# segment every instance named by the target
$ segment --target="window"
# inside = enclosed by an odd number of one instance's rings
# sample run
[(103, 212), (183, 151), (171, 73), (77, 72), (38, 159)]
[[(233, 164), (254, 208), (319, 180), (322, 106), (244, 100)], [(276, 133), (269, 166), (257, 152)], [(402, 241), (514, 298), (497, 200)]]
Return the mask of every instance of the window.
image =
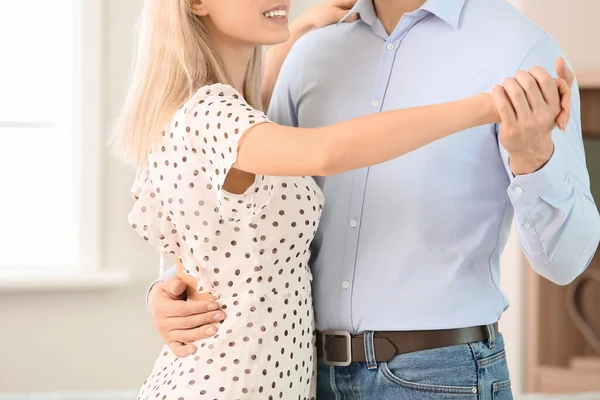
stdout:
[(105, 147), (101, 108), (102, 60), (102, 0), (0, 1), (0, 48), (2, 52), (0, 67), (0, 172), (0, 211), (2, 215), (0, 234), (0, 275), (5, 276), (48, 276), (98, 273), (100, 267), (100, 227), (101, 166), (102, 152)]

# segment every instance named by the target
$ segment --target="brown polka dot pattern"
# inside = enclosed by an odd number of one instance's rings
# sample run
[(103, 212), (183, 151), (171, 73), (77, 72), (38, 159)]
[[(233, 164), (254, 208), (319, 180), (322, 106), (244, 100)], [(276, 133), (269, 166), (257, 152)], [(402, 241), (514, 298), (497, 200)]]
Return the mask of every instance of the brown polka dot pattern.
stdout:
[(236, 160), (238, 142), (245, 131), (259, 122), (268, 122), (265, 115), (247, 105), (240, 94), (228, 86), (218, 84), (202, 88), (180, 109), (166, 129), (158, 146), (151, 152), (147, 166), (139, 170), (132, 192), (137, 200), (129, 216), (133, 229), (158, 251), (171, 253), (180, 258), (190, 274), (198, 279), (198, 290), (211, 292), (219, 297), (218, 302), (228, 315), (214, 337), (197, 343), (198, 352), (180, 360), (165, 345), (139, 393), (138, 400), (155, 399), (262, 399), (309, 400), (315, 397), (315, 366), (313, 308), (310, 288), (309, 245), (317, 229), (323, 205), (322, 193), (311, 177), (277, 177), (257, 176), (255, 182), (241, 195), (227, 193), (222, 187), (229, 170)]

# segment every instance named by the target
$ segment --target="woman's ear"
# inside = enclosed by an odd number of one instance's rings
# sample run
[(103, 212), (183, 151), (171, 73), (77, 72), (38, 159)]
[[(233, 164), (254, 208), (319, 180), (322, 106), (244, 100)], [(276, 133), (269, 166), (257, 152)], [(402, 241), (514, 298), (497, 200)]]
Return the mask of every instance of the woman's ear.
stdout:
[(203, 17), (208, 15), (208, 10), (204, 0), (192, 0), (191, 3), (190, 8), (190, 12), (198, 16), (199, 16)]

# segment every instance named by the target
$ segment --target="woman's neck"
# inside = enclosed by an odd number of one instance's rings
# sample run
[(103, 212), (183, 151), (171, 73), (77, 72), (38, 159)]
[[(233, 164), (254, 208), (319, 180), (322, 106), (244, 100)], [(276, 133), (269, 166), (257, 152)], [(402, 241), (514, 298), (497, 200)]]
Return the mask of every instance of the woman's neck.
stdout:
[(249, 63), (254, 53), (255, 48), (250, 45), (245, 45), (226, 37), (213, 29), (212, 30), (211, 35), (214, 41), (215, 46), (222, 60), (231, 80), (230, 84), (239, 92), (243, 94), (244, 82), (249, 65)]
[(242, 49), (225, 46), (218, 46), (217, 48), (232, 81), (231, 84), (238, 92), (243, 93), (245, 77), (254, 51), (253, 49)]

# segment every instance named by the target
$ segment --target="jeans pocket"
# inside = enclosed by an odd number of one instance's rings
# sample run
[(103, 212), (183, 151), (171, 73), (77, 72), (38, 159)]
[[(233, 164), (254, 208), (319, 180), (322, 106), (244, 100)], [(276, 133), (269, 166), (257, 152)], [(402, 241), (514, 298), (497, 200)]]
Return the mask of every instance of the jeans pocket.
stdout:
[(415, 396), (414, 398), (425, 398), (427, 393), (434, 398), (440, 398), (443, 394), (445, 398), (477, 399), (477, 384), (478, 380), (477, 371), (477, 365), (473, 355), (468, 345), (459, 345), (399, 355), (388, 362), (380, 364), (380, 371), (384, 378), (390, 383), (412, 391), (421, 391), (420, 397)]
[(492, 388), (492, 400), (513, 400), (513, 398), (510, 379), (505, 381), (497, 382), (493, 383)]

